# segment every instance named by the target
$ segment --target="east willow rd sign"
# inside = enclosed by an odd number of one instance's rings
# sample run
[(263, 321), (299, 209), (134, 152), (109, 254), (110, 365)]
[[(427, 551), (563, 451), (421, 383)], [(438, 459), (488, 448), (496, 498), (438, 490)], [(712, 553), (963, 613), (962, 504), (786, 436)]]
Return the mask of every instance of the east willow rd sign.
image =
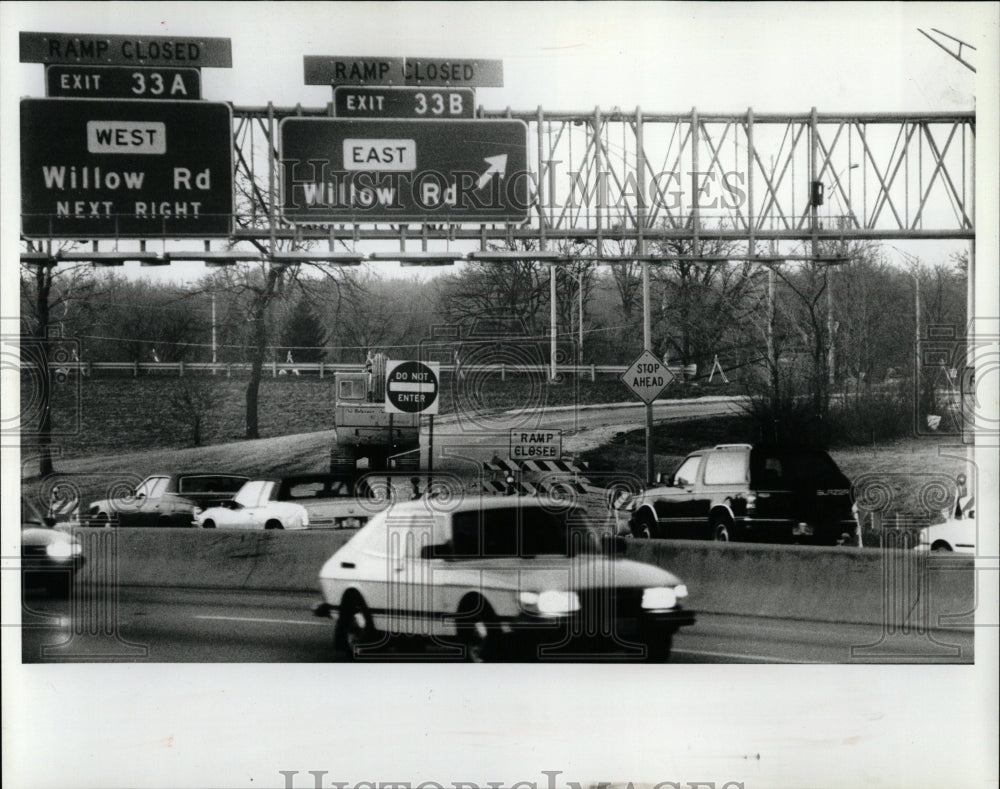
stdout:
[(307, 223), (342, 222), (523, 222), (528, 218), (530, 174), (527, 165), (527, 125), (520, 120), (368, 120), (291, 117), (280, 123), (282, 216), (287, 221)]
[(62, 99), (26, 99), (21, 102), (21, 155), (22, 233), (29, 238), (41, 238), (229, 236), (231, 232), (233, 208), (232, 127), (231, 107), (221, 103), (174, 101)]

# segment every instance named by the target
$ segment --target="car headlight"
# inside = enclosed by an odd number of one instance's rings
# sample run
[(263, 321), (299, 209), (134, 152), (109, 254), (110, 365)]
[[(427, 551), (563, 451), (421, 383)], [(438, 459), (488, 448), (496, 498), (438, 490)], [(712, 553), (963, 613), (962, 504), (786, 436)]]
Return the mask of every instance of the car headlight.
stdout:
[(79, 543), (63, 542), (55, 542), (47, 545), (45, 550), (47, 555), (51, 558), (59, 560), (69, 559), (73, 556), (78, 555), (82, 552), (82, 547)]
[(530, 592), (522, 592), (519, 596), (521, 607), (527, 612), (543, 616), (553, 616), (569, 614), (579, 610), (580, 606), (579, 596), (574, 592), (568, 591), (547, 590), (540, 593)]
[(646, 610), (661, 610), (676, 608), (679, 599), (687, 597), (687, 589), (685, 585), (681, 584), (673, 588), (667, 587), (656, 587), (644, 589), (641, 606)]

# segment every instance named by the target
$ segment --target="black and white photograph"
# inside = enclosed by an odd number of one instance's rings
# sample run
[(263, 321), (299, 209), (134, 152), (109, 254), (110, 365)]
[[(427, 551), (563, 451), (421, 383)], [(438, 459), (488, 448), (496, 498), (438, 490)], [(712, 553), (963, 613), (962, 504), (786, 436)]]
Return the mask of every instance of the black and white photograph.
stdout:
[(0, 270), (3, 712), (3, 784), (18, 789), (827, 789), (997, 785), (1000, 351), (1000, 3), (609, 2), (4, 2), (0, 4)]

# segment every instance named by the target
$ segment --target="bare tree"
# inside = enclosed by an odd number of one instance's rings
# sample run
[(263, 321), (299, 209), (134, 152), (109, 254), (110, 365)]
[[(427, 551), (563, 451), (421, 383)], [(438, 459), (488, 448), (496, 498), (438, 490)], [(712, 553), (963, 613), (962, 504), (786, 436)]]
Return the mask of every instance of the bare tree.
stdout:
[(532, 335), (543, 334), (549, 295), (549, 274), (547, 266), (531, 256), (537, 244), (530, 241), (514, 241), (508, 247), (508, 251), (524, 251), (524, 258), (501, 263), (485, 262), (467, 263), (462, 271), (443, 280), (440, 291), (439, 309), (448, 322), (469, 325), (480, 317), (502, 317), (506, 319), (519, 319)]
[(99, 292), (101, 285), (90, 267), (78, 265), (59, 267), (51, 262), (29, 266), (22, 263), (20, 271), (22, 333), (33, 339), (37, 349), (36, 362), (42, 367), (37, 377), (39, 390), (36, 394), (39, 405), (36, 428), (39, 457), (39, 475), (44, 476), (52, 473), (53, 467), (51, 446), (52, 422), (51, 399), (51, 371), (48, 349), (53, 318), (76, 303), (85, 303)]

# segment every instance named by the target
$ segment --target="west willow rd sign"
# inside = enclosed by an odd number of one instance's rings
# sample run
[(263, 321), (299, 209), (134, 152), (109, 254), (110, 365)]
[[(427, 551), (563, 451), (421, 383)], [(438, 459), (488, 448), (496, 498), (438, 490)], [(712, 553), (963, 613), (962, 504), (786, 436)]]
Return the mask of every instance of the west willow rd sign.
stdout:
[(232, 124), (230, 106), (220, 103), (170, 101), (60, 99), (26, 99), (21, 102), (21, 151), (22, 233), (29, 238), (64, 237), (68, 238), (226, 236), (231, 233), (233, 206)]
[(524, 222), (528, 216), (527, 124), (518, 120), (359, 120), (295, 117), (282, 119), (279, 130), (281, 147), (282, 215), (286, 220), (303, 223), (404, 221), (457, 222)]

